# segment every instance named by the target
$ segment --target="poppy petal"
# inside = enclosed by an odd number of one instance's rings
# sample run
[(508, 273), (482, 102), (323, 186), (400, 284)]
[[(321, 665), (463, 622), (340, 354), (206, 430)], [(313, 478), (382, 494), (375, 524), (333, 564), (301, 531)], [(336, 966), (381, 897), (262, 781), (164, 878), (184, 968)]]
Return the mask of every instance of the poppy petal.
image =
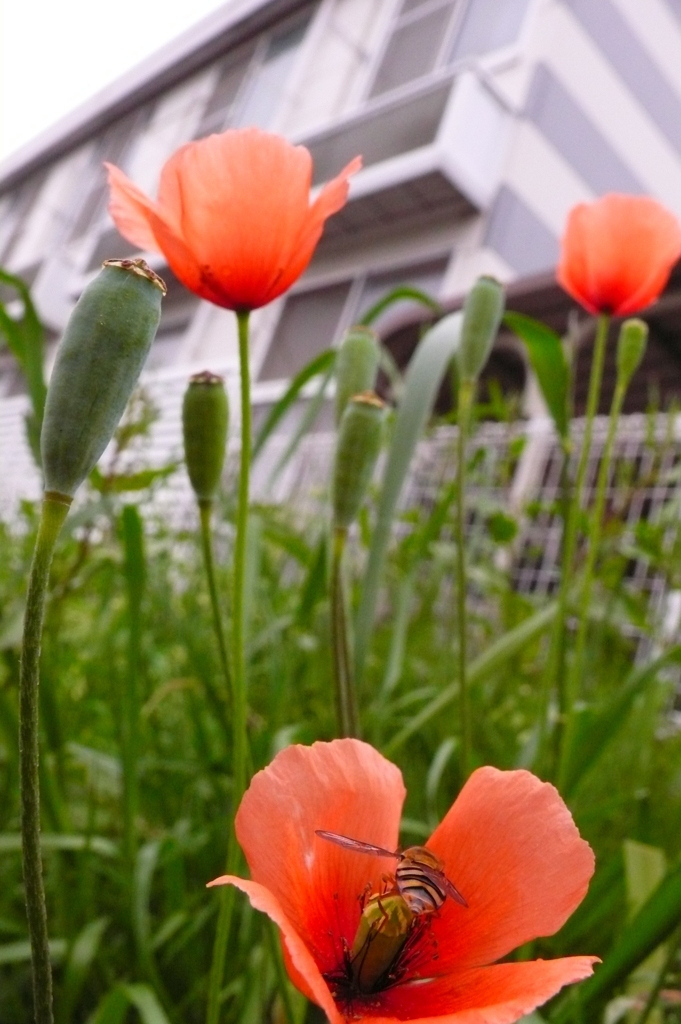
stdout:
[(287, 290), (307, 268), (324, 229), (326, 220), (346, 204), (349, 188), (348, 178), (362, 168), (362, 157), (356, 157), (331, 181), (323, 187), (310, 209), (300, 234), (292, 247), (290, 262), (281, 278), (277, 281), (269, 301)]
[(272, 280), (282, 274), (290, 257), (291, 240), (298, 236), (307, 215), (312, 159), (305, 148), (293, 146), (282, 138), (252, 128), (210, 136), (182, 147), (166, 163), (161, 176), (159, 202), (179, 224), (182, 236), (199, 264), (209, 270), (213, 289), (220, 288), (224, 304), (237, 308), (253, 308), (267, 302)]
[(368, 884), (378, 889), (382, 875), (395, 869), (396, 860), (351, 851), (315, 835), (317, 828), (389, 849), (396, 850), (400, 817), (405, 792), (400, 771), (369, 745), (352, 738), (306, 746), (292, 745), (281, 752), (268, 767), (255, 775), (236, 815), (236, 835), (245, 854), (254, 880), (266, 887), (280, 903), (289, 922), (308, 947), (323, 974), (338, 967), (343, 957), (342, 938), (351, 946), (360, 916), (360, 899)]
[(681, 255), (681, 227), (674, 215), (651, 197), (609, 194), (591, 204), (579, 204), (571, 210), (562, 242), (561, 256), (557, 271), (557, 279), (564, 289), (592, 313), (607, 312), (623, 317), (644, 308), (656, 300), (663, 289), (673, 266)]
[(149, 199), (115, 166), (107, 163), (111, 195), (109, 211), (119, 231), (126, 239), (144, 250), (162, 252), (176, 276), (188, 289), (212, 302), (220, 304), (219, 297), (202, 277), (201, 270), (192, 254), (178, 233), (167, 213)]
[(475, 968), (426, 981), (421, 979), (386, 990), (380, 997), (380, 1016), (371, 1018), (373, 1024), (394, 1024), (395, 1020), (408, 1021), (412, 1024), (512, 1024), (551, 998), (564, 986), (589, 977), (598, 958), (585, 956), (501, 964)]
[(287, 967), (292, 980), (305, 996), (319, 1005), (325, 1012), (330, 1024), (343, 1024), (343, 1018), (337, 1010), (330, 991), (306, 945), (296, 931), (277, 899), (264, 886), (229, 875), (224, 875), (207, 884), (211, 886), (231, 884), (246, 894), (255, 909), (268, 915), (280, 929), (284, 945)]
[(427, 844), (442, 860), (448, 877), (468, 901), (467, 909), (448, 899), (431, 927), (438, 944), (439, 971), (493, 963), (526, 941), (555, 933), (583, 899), (594, 869), (594, 856), (588, 844), (581, 838), (570, 813), (556, 789), (526, 771), (502, 771), (487, 766), (474, 772)]
[(159, 251), (160, 248), (150, 224), (149, 214), (154, 205), (134, 183), (116, 166), (105, 162), (103, 166), (107, 169), (110, 192), (109, 212), (121, 235), (142, 251)]
[(360, 166), (359, 158), (351, 162), (338, 177), (324, 187), (311, 207), (309, 199), (313, 160), (304, 146), (294, 146), (282, 137), (250, 128), (210, 136), (183, 146), (165, 163), (161, 175), (158, 203), (153, 203), (116, 168), (109, 168), (112, 194), (110, 211), (121, 232), (135, 244), (162, 251), (176, 275), (190, 290), (214, 303), (237, 311), (254, 309), (269, 303), (288, 288), (308, 265), (326, 218), (341, 207), (347, 198), (347, 177)]

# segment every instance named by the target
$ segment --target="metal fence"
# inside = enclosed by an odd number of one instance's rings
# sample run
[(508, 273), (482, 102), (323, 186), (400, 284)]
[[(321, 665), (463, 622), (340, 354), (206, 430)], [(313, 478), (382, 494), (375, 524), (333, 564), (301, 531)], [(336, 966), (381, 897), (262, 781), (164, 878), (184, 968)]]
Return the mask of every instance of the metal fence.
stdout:
[[(623, 592), (647, 595), (649, 613), (667, 633), (678, 628), (681, 599), (681, 579), (676, 565), (681, 559), (679, 527), (681, 504), (681, 418), (671, 415), (621, 417), (606, 494), (606, 537), (616, 529)], [(469, 534), (472, 550), (491, 549), (487, 527), (491, 516), (500, 511), (517, 520), (515, 539), (494, 556), (509, 568), (515, 588), (529, 595), (548, 596), (555, 590), (559, 576), (562, 521), (559, 512), (562, 454), (548, 419), (513, 424), (485, 423), (480, 426), (470, 447)], [(188, 373), (168, 372), (145, 377), (142, 387), (145, 405), (155, 411), (147, 431), (121, 454), (111, 445), (102, 461), (105, 468), (116, 457), (124, 468), (159, 467), (178, 462), (178, 470), (165, 478), (154, 494), (154, 507), (175, 522), (186, 524), (193, 516), (193, 502), (181, 461), (181, 405)], [(287, 460), (290, 435), (273, 436), (255, 464), (252, 491), (254, 501), (292, 505), (300, 517), (323, 515), (333, 455), (334, 435), (327, 432), (307, 434)], [(12, 517), (21, 499), (37, 500), (41, 481), (26, 444), (23, 419), (27, 406), (23, 396), (0, 401), (0, 518)], [(440, 426), (418, 445), (401, 500), (401, 511), (429, 508), (456, 472), (455, 448), (456, 428)], [(607, 425), (606, 418), (596, 419), (584, 493), (585, 507), (593, 500)], [(569, 472), (574, 474), (583, 432), (582, 421), (573, 423), (574, 446)], [(238, 439), (231, 445), (227, 479), (235, 473)], [(656, 541), (648, 552), (643, 529)], [(397, 531), (410, 529), (406, 519), (396, 524)]]

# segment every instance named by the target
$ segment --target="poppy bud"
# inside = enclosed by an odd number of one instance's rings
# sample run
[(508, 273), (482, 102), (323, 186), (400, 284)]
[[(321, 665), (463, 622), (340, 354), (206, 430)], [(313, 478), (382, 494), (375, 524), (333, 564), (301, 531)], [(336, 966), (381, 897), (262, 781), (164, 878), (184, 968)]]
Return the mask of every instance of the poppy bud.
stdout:
[(642, 359), (646, 348), (648, 332), (648, 324), (637, 318), (625, 320), (621, 327), (618, 340), (616, 359), (618, 384), (626, 388), (630, 382)]
[(380, 352), (378, 339), (374, 331), (365, 326), (355, 326), (349, 329), (339, 347), (336, 366), (336, 423), (339, 424), (349, 399), (360, 393), (374, 390)]
[(72, 312), (59, 348), (48, 388), (41, 438), (42, 460), (46, 492), (71, 497), (93, 468), (112, 437), (139, 376), (159, 323), (162, 297), (166, 292), (165, 283), (141, 260), (107, 260), (98, 276), (86, 288)]
[(192, 376), (184, 396), (182, 413), (185, 461), (190, 481), (199, 503), (209, 503), (213, 501), (219, 488), (226, 452), (229, 413), (228, 400), (222, 377), (207, 371)]
[(356, 395), (350, 399), (343, 414), (340, 425), (335, 460), (333, 483), (333, 520), (335, 528), (345, 530), (349, 527), (356, 517), (367, 489), (380, 449), (383, 430), (384, 404), (371, 390)]
[(498, 331), (504, 311), (505, 297), (503, 286), (492, 277), (482, 276), (477, 281), (466, 298), (463, 309), (464, 314), (461, 332), (460, 346), (456, 357), (461, 380), (476, 380), (486, 363)]

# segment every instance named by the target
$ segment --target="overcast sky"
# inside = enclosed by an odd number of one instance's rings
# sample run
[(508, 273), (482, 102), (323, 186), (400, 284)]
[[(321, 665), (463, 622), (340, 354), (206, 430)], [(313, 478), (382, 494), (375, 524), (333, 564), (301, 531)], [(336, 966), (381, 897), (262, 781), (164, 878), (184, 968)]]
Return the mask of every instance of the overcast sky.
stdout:
[(14, 151), (196, 22), (223, 4), (224, 0), (51, 0), (0, 0), (0, 161)]

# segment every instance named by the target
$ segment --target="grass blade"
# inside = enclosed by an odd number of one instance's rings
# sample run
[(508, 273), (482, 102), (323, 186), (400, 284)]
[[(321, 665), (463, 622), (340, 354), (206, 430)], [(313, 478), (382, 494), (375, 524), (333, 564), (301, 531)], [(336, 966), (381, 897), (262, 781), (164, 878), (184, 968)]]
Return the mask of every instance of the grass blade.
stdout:
[(414, 287), (403, 285), (395, 288), (385, 295), (368, 310), (359, 322), (363, 326), (371, 326), (379, 317), (386, 310), (392, 305), (405, 300), (417, 302), (437, 314), (443, 312), (440, 304), (424, 291)]
[(562, 794), (567, 798), (573, 793), (581, 780), (595, 763), (626, 721), (636, 698), (667, 664), (681, 663), (681, 645), (676, 645), (647, 666), (634, 668), (622, 685), (599, 711), (588, 707), (579, 713), (576, 725), (575, 738), (568, 753), (565, 772), (562, 781)]
[(170, 1024), (169, 1020), (153, 990), (149, 986), (142, 984), (127, 984), (122, 986), (123, 990), (127, 996), (129, 1001), (137, 1010), (143, 1024)]
[(68, 1024), (76, 1018), (74, 1012), (91, 968), (99, 950), (100, 945), (108, 920), (105, 916), (88, 923), (81, 931), (73, 943), (67, 960), (58, 1008), (58, 1020), (63, 1024)]
[[(484, 678), (500, 668), (509, 660), (519, 654), (526, 645), (541, 635), (554, 621), (557, 611), (557, 604), (553, 602), (542, 609), (534, 613), (487, 648), (485, 652), (471, 662), (468, 674), (469, 685), (477, 684)], [(458, 696), (458, 682), (445, 688), (401, 729), (383, 748), (383, 753), (387, 756), (392, 756), (411, 736), (452, 702)]]
[(32, 409), (26, 417), (26, 425), (28, 440), (36, 465), (41, 466), (40, 447), (40, 435), (47, 389), (44, 376), (43, 360), (44, 346), (44, 331), (39, 319), (28, 288), (22, 279), (0, 268), (0, 282), (16, 290), (23, 305), (23, 315), (18, 320), (11, 317), (0, 302), (0, 333), (4, 334), (8, 346), (17, 360), (25, 378)]
[(398, 501), (416, 445), (424, 429), (442, 379), (459, 346), (462, 318), (462, 314), (457, 312), (442, 319), (426, 333), (416, 350), (405, 377), (404, 395), (397, 411), (390, 448), (383, 476), (376, 524), (371, 544), (368, 563), (363, 583), (362, 596), (356, 622), (355, 643), (355, 674), (358, 684), (361, 679), (371, 639), (382, 572)]
[(255, 440), (252, 455), (252, 462), (256, 459), (269, 438), (291, 407), (297, 400), (304, 386), (315, 377), (333, 370), (336, 358), (336, 349), (327, 349), (308, 363), (294, 378), (284, 394), (272, 407)]
[(542, 323), (526, 315), (509, 311), (504, 316), (503, 321), (523, 342), (546, 404), (553, 419), (559, 436), (564, 440), (569, 436), (568, 406), (569, 386), (569, 368), (560, 336)]
[[(613, 947), (593, 976), (577, 990), (579, 1004), (585, 1019), (597, 1019), (585, 1011), (596, 1003), (608, 998), (626, 979), (678, 926), (681, 915), (681, 862), (678, 862), (668, 873), (636, 915), (623, 929)], [(567, 1024), (574, 1006), (563, 1001), (552, 1018), (557, 1024)]]

